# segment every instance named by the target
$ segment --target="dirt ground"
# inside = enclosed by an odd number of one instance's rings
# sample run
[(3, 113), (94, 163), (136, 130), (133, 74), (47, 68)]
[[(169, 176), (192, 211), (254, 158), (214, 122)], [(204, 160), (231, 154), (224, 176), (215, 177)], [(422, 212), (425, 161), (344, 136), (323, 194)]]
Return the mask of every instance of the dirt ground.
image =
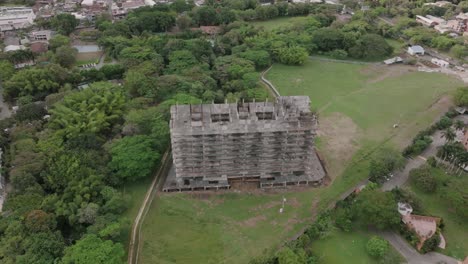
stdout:
[(352, 119), (340, 113), (334, 113), (321, 118), (317, 134), (324, 140), (323, 148), (321, 148), (321, 153), (325, 155), (327, 162), (329, 175), (332, 180), (341, 173), (344, 168), (343, 164), (346, 164), (352, 157), (359, 147), (358, 142), (358, 138), (360, 134), (359, 128), (352, 120)]
[(373, 77), (368, 80), (368, 83), (376, 83), (382, 81), (387, 78), (392, 78), (401, 76), (412, 72), (416, 72), (417, 68), (413, 66), (403, 65), (392, 65), (388, 66), (378, 64), (380, 65), (371, 65), (362, 69), (360, 72), (365, 75)]

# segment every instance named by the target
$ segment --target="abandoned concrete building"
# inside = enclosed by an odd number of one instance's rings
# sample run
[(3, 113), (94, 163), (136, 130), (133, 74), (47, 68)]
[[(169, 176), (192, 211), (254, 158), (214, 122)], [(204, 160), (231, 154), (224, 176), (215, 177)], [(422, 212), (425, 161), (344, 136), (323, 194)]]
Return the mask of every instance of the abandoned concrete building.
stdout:
[(316, 117), (310, 110), (310, 99), (306, 96), (277, 97), (276, 102), (263, 102), (185, 105), (176, 105), (171, 107), (171, 118), (170, 125), (173, 161), (173, 167), (162, 190), (167, 191), (178, 191), (211, 190), (248, 187), (266, 188), (293, 185), (319, 185), (326, 173), (315, 151), (314, 144), (314, 139), (317, 122)]

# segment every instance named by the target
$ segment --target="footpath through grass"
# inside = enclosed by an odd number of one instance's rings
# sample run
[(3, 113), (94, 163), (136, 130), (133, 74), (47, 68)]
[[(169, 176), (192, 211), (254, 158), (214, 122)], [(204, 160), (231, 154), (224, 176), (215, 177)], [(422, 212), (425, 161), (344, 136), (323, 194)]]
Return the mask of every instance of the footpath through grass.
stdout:
[[(417, 195), (417, 197), (421, 200), (425, 214), (440, 217), (442, 216), (445, 226), (442, 232), (446, 240), (447, 244), (446, 249), (438, 249), (442, 253), (454, 257), (462, 261), (468, 254), (468, 223), (467, 219), (463, 219), (455, 214), (453, 210), (443, 196), (446, 189), (442, 188), (438, 188), (436, 192), (432, 194), (425, 193), (412, 184), (407, 186)], [(447, 175), (443, 169), (437, 168), (433, 168), (431, 171), (442, 185), (450, 181), (459, 186), (468, 186), (468, 175), (464, 174), (461, 176)]]
[[(445, 111), (445, 104), (439, 107), (437, 102), (442, 94), (448, 93), (461, 86), (460, 82), (445, 75), (408, 72), (406, 68), (402, 70), (405, 74), (399, 74), (399, 67), (389, 73), (383, 68), (372, 69), (367, 66), (341, 63), (310, 62), (301, 67), (274, 65), (267, 77), (279, 90), (282, 95), (310, 95), (314, 109), (321, 108), (320, 117), (321, 127), (328, 121), (330, 130), (335, 126), (336, 135), (321, 131), (319, 142), (320, 152), (328, 159), (337, 161), (329, 164), (336, 171), (342, 172), (331, 176), (334, 180), (330, 186), (318, 188), (310, 188), (287, 192), (266, 192), (259, 190), (255, 194), (235, 193), (162, 194), (155, 199), (142, 226), (143, 242), (140, 258), (140, 263), (240, 263), (244, 264), (254, 257), (258, 256), (281, 245), (309, 223), (314, 215), (340, 196), (344, 192), (368, 176), (368, 165), (369, 155), (383, 144), (401, 143), (401, 139), (410, 140), (420, 130), (428, 126), (437, 116)], [(333, 123), (334, 111), (351, 120), (349, 125), (357, 126), (350, 139), (353, 149), (332, 149), (329, 142), (336, 141), (336, 146), (342, 146), (340, 139), (349, 136), (347, 123)], [(279, 213), (283, 196), (287, 198), (284, 214)], [(325, 243), (320, 250), (336, 250), (332, 244)], [(402, 123), (398, 130), (392, 129), (393, 123)], [(341, 153), (351, 153), (346, 159), (340, 157)], [(344, 263), (326, 259), (324, 263)], [(353, 245), (343, 242), (343, 247)]]

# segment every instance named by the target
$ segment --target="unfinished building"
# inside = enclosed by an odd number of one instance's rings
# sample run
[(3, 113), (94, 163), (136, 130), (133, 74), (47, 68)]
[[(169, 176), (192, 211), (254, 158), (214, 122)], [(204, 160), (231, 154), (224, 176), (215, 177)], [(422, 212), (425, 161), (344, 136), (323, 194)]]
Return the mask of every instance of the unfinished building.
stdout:
[(319, 185), (326, 173), (315, 151), (314, 144), (314, 139), (317, 122), (316, 117), (310, 110), (310, 99), (306, 96), (277, 97), (276, 102), (260, 102), (219, 104), (177, 105), (171, 107), (171, 118), (170, 125), (173, 161), (173, 169), (165, 183), (163, 191), (182, 191), (227, 189), (241, 187), (255, 187), (266, 188), (293, 185)]

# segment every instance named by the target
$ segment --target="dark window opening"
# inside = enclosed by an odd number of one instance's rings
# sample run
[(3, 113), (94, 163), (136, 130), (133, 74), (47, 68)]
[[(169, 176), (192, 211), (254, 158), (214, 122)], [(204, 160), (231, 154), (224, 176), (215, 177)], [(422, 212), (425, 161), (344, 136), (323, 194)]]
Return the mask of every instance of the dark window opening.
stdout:
[(212, 114), (211, 116), (212, 122), (229, 122), (230, 120), (230, 115), (228, 114)]
[(304, 171), (293, 171), (293, 175), (297, 176), (301, 176), (304, 175)]
[(184, 185), (189, 185), (190, 183), (191, 182), (187, 179), (184, 179)]
[(257, 115), (258, 120), (273, 120), (273, 112), (256, 112), (256, 117)]
[(207, 183), (212, 184), (218, 184), (218, 181), (210, 181)]

